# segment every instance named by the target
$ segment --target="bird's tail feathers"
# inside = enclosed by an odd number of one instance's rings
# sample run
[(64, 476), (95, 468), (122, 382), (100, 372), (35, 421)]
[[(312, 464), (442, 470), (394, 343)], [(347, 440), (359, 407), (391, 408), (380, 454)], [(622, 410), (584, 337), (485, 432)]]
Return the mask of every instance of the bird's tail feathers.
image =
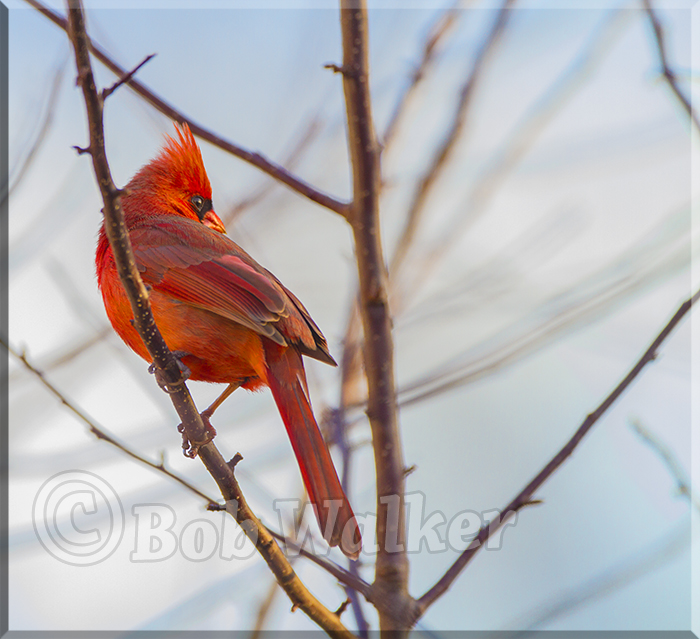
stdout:
[(361, 534), (353, 512), (341, 485), (330, 455), (311, 408), (301, 354), (292, 347), (285, 348), (264, 339), (268, 373), (268, 382), (286, 428), (300, 468), (306, 490), (313, 505), (324, 538), (330, 546), (338, 546), (346, 556), (356, 559), (361, 549)]

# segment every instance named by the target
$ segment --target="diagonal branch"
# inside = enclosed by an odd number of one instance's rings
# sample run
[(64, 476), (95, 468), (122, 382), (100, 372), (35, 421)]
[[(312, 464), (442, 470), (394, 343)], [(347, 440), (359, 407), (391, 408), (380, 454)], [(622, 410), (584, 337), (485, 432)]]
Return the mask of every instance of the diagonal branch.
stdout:
[(486, 211), (489, 204), (502, 186), (553, 120), (588, 83), (607, 53), (623, 33), (635, 13), (619, 8), (604, 18), (601, 26), (597, 28), (590, 41), (583, 47), (571, 66), (560, 75), (524, 115), (495, 157), (476, 179), (474, 186), (463, 202), (456, 207), (455, 213), (445, 226), (445, 230), (440, 234), (417, 256), (412, 259), (412, 271), (417, 274), (410, 282), (412, 297), (423, 286), (440, 262), (442, 257), (449, 253), (471, 225)]
[(291, 539), (269, 528), (267, 529), (273, 537), (279, 541), (283, 542), (286, 547), (290, 548), (313, 563), (322, 568), (337, 579), (343, 585), (363, 595), (368, 601), (372, 601), (372, 587), (358, 575), (352, 573), (324, 556), (318, 555), (308, 550)]
[(451, 124), (433, 158), (430, 165), (418, 184), (396, 247), (392, 256), (389, 267), (392, 279), (396, 278), (397, 274), (408, 254), (409, 249), (415, 238), (428, 198), (441, 175), (451, 159), (466, 124), (469, 105), (487, 62), (491, 58), (509, 17), (515, 0), (504, 0), (494, 23), (474, 61), (471, 72), (462, 87)]
[(438, 582), (418, 600), (421, 615), (445, 593), (488, 539), (522, 508), (533, 502), (533, 493), (564, 463), (588, 432), (630, 385), (648, 364), (655, 360), (659, 348), (700, 297), (700, 290), (681, 305), (671, 319), (653, 341), (649, 347), (625, 377), (595, 410), (589, 414), (568, 442), (521, 492), (502, 510), (499, 518), (482, 528), (477, 536), (458, 558)]
[[(153, 319), (147, 292), (137, 269), (121, 208), (120, 193), (112, 181), (104, 144), (103, 117), (103, 103), (97, 91), (91, 65), (88, 39), (81, 0), (68, 0), (68, 34), (74, 49), (78, 78), (86, 105), (90, 142), (86, 150), (91, 156), (94, 170), (104, 203), (105, 228), (114, 256), (120, 278), (132, 308), (135, 327), (153, 359), (154, 364), (160, 371), (173, 403), (182, 421), (189, 441), (206, 441), (206, 430), (182, 377), (177, 362), (168, 348)], [(270, 534), (253, 513), (242, 494), (231, 465), (227, 463), (212, 441), (200, 447), (199, 455), (205, 466), (217, 483), (227, 503), (227, 510), (234, 516), (265, 561), (295, 606), (302, 609), (318, 626), (338, 637), (353, 637), (337, 616), (320, 603), (303, 584)]]
[[(320, 117), (317, 115), (310, 119), (290, 151), (285, 157), (283, 161), (288, 170), (293, 170), (301, 160), (311, 144), (316, 140), (321, 130)], [(276, 181), (265, 180), (264, 184), (230, 206), (227, 212), (220, 216), (226, 227), (231, 224), (247, 210), (259, 204), (277, 185)]]
[(29, 169), (38, 155), (39, 151), (46, 139), (53, 123), (55, 111), (58, 104), (58, 99), (65, 71), (69, 59), (67, 56), (56, 69), (47, 100), (46, 110), (34, 141), (25, 157), (17, 168), (13, 170), (11, 178), (11, 183), (7, 192), (3, 192), (0, 197), (5, 197), (12, 194), (25, 177)]
[[(187, 123), (193, 134), (247, 162), (314, 202), (344, 217), (348, 215), (348, 204), (318, 190), (260, 154), (246, 150), (193, 121), (143, 84), (134, 78), (130, 78), (125, 82), (131, 89), (156, 109), (171, 119), (180, 123)], [(119, 78), (128, 75), (128, 71), (114, 61), (96, 44), (88, 39), (87, 46), (97, 59)], [(62, 29), (68, 31), (68, 21), (37, 0), (25, 0), (29, 4)]]
[(662, 442), (658, 436), (644, 426), (639, 420), (634, 419), (629, 422), (632, 428), (635, 432), (661, 459), (667, 468), (670, 474), (676, 483), (678, 495), (682, 496), (688, 500), (691, 506), (700, 513), (700, 500), (692, 487), (690, 479), (678, 460), (667, 445)]
[(382, 150), (385, 151), (393, 142), (400, 122), (412, 97), (416, 95), (418, 89), (430, 70), (433, 66), (440, 46), (443, 42), (453, 31), (462, 14), (462, 8), (463, 0), (457, 0), (452, 6), (440, 14), (428, 30), (428, 36), (422, 45), (422, 56), (411, 75), (410, 80), (395, 106), (382, 137)]
[(141, 68), (153, 58), (157, 54), (150, 54), (130, 71), (121, 76), (113, 85), (102, 90), (101, 94), (101, 98), (103, 102), (122, 85), (130, 81)]
[(168, 469), (162, 459), (158, 464), (130, 449), (115, 438), (99, 425), (77, 406), (73, 403), (45, 377), (45, 373), (29, 361), (25, 352), (19, 352), (8, 343), (0, 336), (0, 344), (12, 355), (17, 359), (69, 410), (79, 419), (86, 424), (91, 433), (98, 439), (107, 442), (121, 451), (134, 460), (164, 474), (177, 482), (207, 502), (210, 511), (222, 508), (216, 501), (195, 487), (182, 477)]
[(659, 19), (652, 8), (650, 0), (642, 0), (644, 8), (650, 20), (657, 49), (658, 56), (662, 67), (662, 74), (673, 92), (687, 113), (698, 132), (700, 132), (700, 121), (697, 114), (695, 113), (689, 100), (681, 90), (675, 73), (672, 69), (668, 61), (665, 43), (665, 36), (663, 28)]

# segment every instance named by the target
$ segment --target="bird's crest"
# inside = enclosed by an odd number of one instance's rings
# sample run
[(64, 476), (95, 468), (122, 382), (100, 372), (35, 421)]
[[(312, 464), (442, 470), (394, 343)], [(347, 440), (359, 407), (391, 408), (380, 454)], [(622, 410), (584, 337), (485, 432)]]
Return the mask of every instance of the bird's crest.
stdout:
[(134, 185), (142, 186), (144, 181), (152, 192), (157, 192), (165, 196), (181, 192), (200, 195), (205, 198), (211, 198), (211, 186), (203, 162), (201, 152), (187, 124), (175, 124), (177, 139), (165, 134), (165, 144), (156, 158), (141, 169), (133, 179)]
[(204, 165), (201, 152), (188, 125), (185, 123), (175, 126), (178, 138), (177, 140), (166, 134), (166, 143), (155, 162), (160, 161), (166, 165), (169, 173), (182, 177), (192, 192), (199, 192), (205, 197), (211, 197), (211, 186)]

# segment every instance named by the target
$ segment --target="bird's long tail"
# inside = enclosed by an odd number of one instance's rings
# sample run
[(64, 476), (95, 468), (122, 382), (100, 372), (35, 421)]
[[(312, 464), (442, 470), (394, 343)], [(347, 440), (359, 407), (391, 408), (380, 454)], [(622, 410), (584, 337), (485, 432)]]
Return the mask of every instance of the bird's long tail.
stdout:
[(306, 490), (313, 505), (324, 538), (330, 546), (338, 546), (347, 557), (357, 559), (361, 548), (361, 534), (351, 507), (341, 485), (329, 452), (313, 414), (309, 399), (305, 374), (300, 353), (292, 347), (285, 348), (264, 339), (268, 373), (268, 382), (284, 423), (300, 468)]

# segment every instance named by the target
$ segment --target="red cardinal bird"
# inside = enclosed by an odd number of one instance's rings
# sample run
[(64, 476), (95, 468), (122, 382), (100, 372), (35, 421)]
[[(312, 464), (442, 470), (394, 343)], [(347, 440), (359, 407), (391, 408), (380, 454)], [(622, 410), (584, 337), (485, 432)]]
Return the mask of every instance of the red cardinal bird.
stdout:
[[(177, 129), (178, 141), (168, 136), (162, 152), (134, 176), (121, 200), (138, 270), (148, 288), (153, 315), (166, 343), (190, 372), (190, 379), (230, 385), (203, 415), (207, 421), (216, 408), (239, 386), (252, 391), (269, 385), (287, 430), (308, 493), (326, 541), (354, 559), (359, 555), (361, 540), (357, 524), (312, 411), (301, 354), (336, 366), (323, 335), (297, 297), (225, 235), (225, 227), (212, 208), (211, 188), (198, 147), (187, 125)], [(140, 356), (150, 362), (149, 353), (131, 323), (133, 313), (118, 276), (103, 224), (100, 230), (96, 256), (97, 277), (107, 314), (117, 334)]]

